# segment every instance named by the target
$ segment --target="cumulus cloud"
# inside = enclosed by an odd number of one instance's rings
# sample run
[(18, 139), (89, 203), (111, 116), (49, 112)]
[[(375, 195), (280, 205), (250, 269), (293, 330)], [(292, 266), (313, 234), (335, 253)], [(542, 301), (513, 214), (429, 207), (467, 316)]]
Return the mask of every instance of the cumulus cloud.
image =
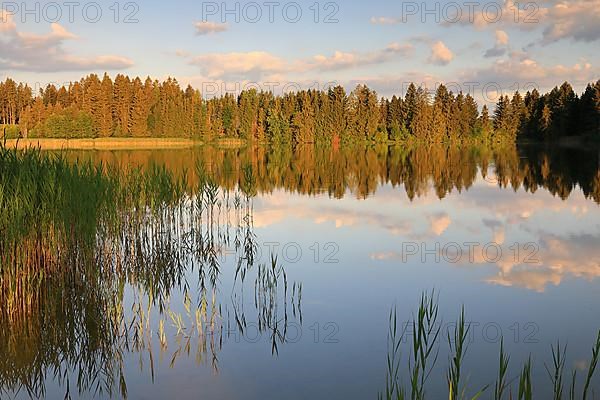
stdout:
[(392, 25), (396, 24), (400, 22), (399, 19), (387, 17), (372, 17), (370, 21), (372, 24), (377, 25)]
[(384, 63), (393, 60), (394, 58), (410, 56), (414, 50), (413, 46), (409, 44), (392, 43), (385, 48), (369, 52), (353, 52), (335, 51), (331, 56), (319, 55), (306, 59), (290, 61), (264, 51), (224, 53), (213, 53), (190, 57), (186, 52), (177, 52), (180, 57), (189, 58), (190, 64), (198, 66), (209, 79), (220, 79), (260, 81), (266, 79), (282, 79), (284, 74), (294, 73), (301, 74), (310, 72), (337, 71)]
[(392, 43), (385, 48), (376, 51), (364, 53), (358, 52), (345, 52), (337, 51), (331, 56), (318, 55), (308, 62), (300, 62), (300, 70), (318, 70), (322, 71), (347, 69), (350, 68), (383, 63), (389, 61), (397, 56), (409, 56), (414, 52), (414, 47), (409, 44)]
[(582, 86), (598, 78), (599, 69), (586, 61), (577, 62), (572, 65), (543, 65), (526, 54), (518, 53), (512, 53), (508, 58), (498, 59), (490, 65), (484, 67), (464, 71), (462, 80), (480, 83), (480, 87), (492, 83), (496, 84), (503, 89), (512, 88), (513, 93), (517, 88), (521, 90), (528, 88), (535, 87), (542, 91), (549, 89), (564, 81), (570, 81), (575, 87)]
[(17, 29), (13, 19), (11, 14), (7, 13), (4, 9), (0, 9), (0, 32), (11, 32)]
[(591, 42), (600, 39), (600, 0), (581, 0), (559, 1), (551, 0), (543, 2), (528, 3), (519, 5), (519, 1), (511, 0), (505, 0), (500, 8), (492, 7), (486, 11), (481, 7), (476, 7), (473, 13), (463, 12), (458, 21), (445, 21), (441, 24), (448, 27), (458, 25), (470, 25), (477, 29), (494, 28), (492, 29), (511, 28), (518, 29), (522, 31), (541, 31), (541, 37), (535, 42), (545, 45), (564, 39), (570, 39), (574, 41)]
[(495, 34), (496, 40), (495, 44), (493, 48), (487, 50), (484, 56), (487, 58), (491, 57), (495, 57), (502, 56), (506, 53), (508, 49), (509, 37), (505, 31), (501, 30), (496, 30)]
[(196, 35), (205, 35), (217, 33), (224, 32), (228, 30), (228, 25), (225, 23), (219, 23), (207, 21), (202, 22), (197, 22), (194, 24), (196, 31)]
[(519, 2), (514, 0), (505, 0), (501, 5), (499, 2), (494, 2), (491, 7), (485, 8), (480, 4), (469, 10), (465, 10), (459, 14), (457, 19), (453, 18), (445, 19), (441, 24), (448, 27), (458, 25), (469, 25), (479, 29), (484, 29), (490, 27), (497, 29), (504, 27), (514, 26), (522, 30), (533, 30), (539, 27), (541, 23), (547, 21), (548, 8), (540, 5), (539, 3), (528, 3), (524, 6), (519, 4)]
[(495, 34), (496, 36), (496, 45), (500, 46), (504, 46), (508, 45), (509, 39), (509, 38), (508, 34), (504, 31), (500, 30), (496, 30)]
[(431, 54), (428, 60), (429, 63), (436, 65), (444, 66), (449, 64), (453, 59), (454, 55), (450, 49), (441, 41), (436, 41), (438, 42), (433, 43), (431, 47)]
[(213, 79), (225, 78), (232, 79), (241, 79), (260, 80), (271, 74), (279, 73), (284, 71), (288, 68), (286, 61), (267, 52), (257, 51), (251, 52), (212, 53), (196, 56), (191, 59), (190, 63), (201, 68), (208, 78)]
[(543, 44), (551, 43), (563, 39), (569, 38), (576, 41), (591, 42), (600, 39), (600, 1), (596, 0), (580, 0), (578, 1), (560, 2), (547, 10), (547, 16), (548, 24), (543, 33)]
[(105, 55), (93, 57), (84, 57), (71, 54), (64, 50), (62, 46), (65, 41), (79, 39), (76, 35), (70, 32), (62, 26), (56, 23), (51, 24), (49, 34), (37, 34), (18, 31), (11, 15), (1, 11), (0, 30), (3, 34), (4, 40), (0, 40), (0, 70), (15, 70), (43, 72), (74, 71), (96, 69), (114, 70), (127, 68), (133, 65), (132, 61), (125, 57), (110, 55)]

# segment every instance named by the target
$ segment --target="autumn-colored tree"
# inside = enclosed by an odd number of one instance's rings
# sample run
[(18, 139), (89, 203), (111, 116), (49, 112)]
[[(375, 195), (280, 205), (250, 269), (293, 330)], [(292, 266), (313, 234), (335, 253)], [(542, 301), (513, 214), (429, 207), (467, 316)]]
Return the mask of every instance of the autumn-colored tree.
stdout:
[(534, 89), (523, 96), (517, 91), (512, 97), (501, 96), (493, 112), (493, 122), (489, 117), (490, 111), (485, 105), (481, 111), (471, 95), (460, 93), (455, 95), (443, 85), (438, 86), (431, 102), (428, 91), (413, 84), (409, 85), (405, 97), (382, 98), (365, 85), (358, 85), (348, 97), (343, 87), (338, 86), (322, 91), (311, 89), (279, 95), (252, 89), (203, 100), (201, 93), (188, 84), (183, 90), (175, 79), (169, 78), (162, 82), (150, 79), (133, 78), (120, 74), (113, 81), (106, 73), (101, 78), (92, 74), (65, 86), (48, 85), (34, 94), (28, 85), (8, 79), (0, 83), (0, 123), (24, 135), (75, 137), (141, 136), (202, 138), (205, 142), (221, 137), (233, 137), (261, 141), (267, 140), (285, 143), (338, 143), (343, 140), (361, 142), (416, 139), (423, 141), (468, 140), (472, 137), (511, 140), (519, 138), (546, 140), (572, 135), (600, 136), (600, 81), (588, 85), (580, 99), (567, 82), (543, 95)]

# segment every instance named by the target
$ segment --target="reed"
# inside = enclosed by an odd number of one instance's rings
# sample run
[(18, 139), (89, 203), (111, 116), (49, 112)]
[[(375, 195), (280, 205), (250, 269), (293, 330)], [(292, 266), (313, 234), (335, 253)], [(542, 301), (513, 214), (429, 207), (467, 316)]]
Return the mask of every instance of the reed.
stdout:
[(563, 379), (563, 375), (566, 359), (566, 355), (567, 347), (565, 346), (561, 348), (560, 341), (558, 341), (556, 347), (551, 346), (552, 354), (552, 366), (545, 365), (546, 370), (549, 376), (553, 386), (553, 400), (561, 400), (563, 397), (564, 388)]
[(406, 331), (406, 326), (400, 330), (398, 326), (398, 318), (397, 307), (395, 306), (390, 310), (389, 320), (390, 320), (387, 343), (388, 351), (386, 367), (387, 366), (386, 384), (384, 392), (377, 395), (380, 400), (404, 400), (406, 397), (406, 390), (402, 386), (400, 382), (401, 362), (401, 356), (400, 347), (404, 340)]
[[(438, 299), (433, 292), (422, 294), (418, 309), (409, 322), (401, 326), (396, 305), (392, 308), (389, 314), (389, 326), (387, 336), (386, 376), (384, 390), (378, 393), (378, 399), (385, 400), (423, 399), (428, 398), (426, 390), (429, 375), (436, 360), (439, 350), (436, 345), (440, 327), (433, 328), (430, 324), (437, 321)], [(481, 399), (491, 385), (487, 385), (473, 394), (468, 394), (468, 389), (464, 379), (465, 375), (464, 363), (468, 348), (470, 325), (466, 320), (464, 306), (456, 323), (447, 333), (448, 350), (450, 355), (446, 375), (449, 400), (469, 399), (474, 400)], [(563, 399), (566, 391), (570, 400), (588, 399), (600, 356), (600, 331), (591, 352), (591, 358), (583, 386), (578, 389), (577, 380), (577, 372), (573, 371), (568, 389), (565, 385), (564, 374), (567, 357), (567, 346), (562, 346), (560, 342), (550, 347), (552, 364), (544, 364), (552, 386), (552, 399), (557, 400)], [(498, 373), (494, 385), (493, 400), (509, 399), (528, 400), (535, 398), (532, 374), (534, 365), (531, 355), (520, 368), (515, 378), (510, 378), (509, 364), (511, 356), (506, 353), (503, 338), (500, 343), (498, 363)], [(402, 346), (406, 343), (407, 327), (412, 327), (413, 338), (408, 349), (409, 356), (406, 365), (402, 355)], [(405, 370), (409, 380), (409, 387), (402, 384)], [(420, 371), (428, 371), (424, 376)], [(429, 366), (426, 370), (423, 366)]]
[(599, 358), (600, 354), (600, 331), (597, 337), (596, 342), (592, 350), (592, 357), (588, 368), (588, 372), (585, 383), (583, 393), (582, 399), (587, 400), (590, 386), (593, 377), (595, 373)]
[[(450, 366), (448, 367), (447, 378), (449, 394), (449, 400), (457, 400), (466, 398), (466, 387), (461, 387), (461, 375), (463, 371), (463, 363), (467, 352), (468, 342), (467, 342), (470, 330), (470, 324), (466, 323), (464, 306), (462, 308), (459, 318), (454, 328), (453, 338), (448, 331), (448, 343), (451, 354)], [(473, 396), (471, 400), (475, 400), (481, 397), (488, 387), (486, 386)]]
[(532, 381), (531, 377), (532, 363), (531, 357), (530, 356), (524, 365), (519, 377), (518, 392), (518, 400), (532, 400), (533, 396)]
[(508, 385), (507, 380), (507, 374), (510, 357), (505, 353), (504, 348), (504, 340), (502, 337), (501, 342), (499, 360), (498, 377), (495, 384), (494, 396), (494, 400), (502, 400), (506, 389)]
[(434, 289), (431, 294), (423, 293), (421, 297), (419, 308), (416, 317), (413, 316), (412, 327), (413, 338), (412, 345), (412, 363), (409, 363), (409, 368), (411, 388), (411, 399), (417, 400), (425, 398), (425, 389), (426, 383), (436, 363), (439, 354), (438, 341), (442, 326), (438, 323), (439, 311), (438, 301)]
[[(168, 314), (171, 294), (176, 287), (186, 293), (186, 309), (193, 324), (177, 316), (180, 335), (187, 337), (193, 329), (201, 336), (198, 353), (210, 352), (210, 360), (216, 367), (218, 349), (222, 345), (220, 304), (216, 301), (216, 287), (220, 270), (218, 256), (228, 241), (223, 227), (230, 222), (217, 211), (228, 196), (207, 176), (203, 178), (206, 184), (199, 186), (188, 185), (186, 173), (175, 176), (163, 166), (133, 167), (122, 169), (107, 165), (68, 161), (62, 153), (52, 155), (36, 149), (17, 150), (0, 147), (0, 304), (0, 354), (0, 397), (23, 390), (34, 398), (44, 397), (47, 373), (54, 373), (54, 379), (66, 388), (68, 399), (72, 391), (127, 397), (127, 388), (122, 367), (123, 351), (148, 350), (152, 359), (150, 340), (150, 307), (156, 306), (160, 312)], [(148, 297), (147, 309), (135, 304), (132, 309), (133, 319), (126, 321), (123, 302), (125, 284)], [(189, 267), (198, 271), (200, 286), (198, 307), (192, 310), (186, 273)], [(236, 195), (235, 212), (252, 209), (250, 197)], [(166, 349), (169, 345), (164, 322), (158, 327), (160, 348)], [(238, 221), (248, 235), (252, 235), (251, 217)], [(235, 248), (247, 260), (240, 242)], [(74, 372), (78, 382), (68, 381)], [(180, 353), (190, 348), (186, 343)], [(212, 289), (212, 300), (208, 290), (209, 284)], [(203, 276), (211, 278), (207, 285)]]

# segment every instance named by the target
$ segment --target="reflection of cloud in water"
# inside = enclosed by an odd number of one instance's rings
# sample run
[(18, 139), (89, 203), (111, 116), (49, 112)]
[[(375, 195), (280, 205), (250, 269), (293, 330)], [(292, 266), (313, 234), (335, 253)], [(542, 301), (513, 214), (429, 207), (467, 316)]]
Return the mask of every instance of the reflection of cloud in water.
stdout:
[[(548, 285), (558, 286), (565, 278), (572, 277), (590, 280), (600, 277), (600, 237), (600, 233), (595, 236), (590, 234), (569, 235), (564, 237), (553, 234), (542, 234), (539, 241), (540, 245), (539, 253), (535, 256), (538, 262), (516, 262), (504, 259), (497, 263), (499, 270), (497, 275), (488, 279), (490, 283), (506, 286), (516, 286), (543, 292)], [(515, 257), (511, 252), (508, 257)]]
[[(525, 249), (521, 246), (518, 257), (511, 248), (498, 244), (502, 250), (502, 256), (496, 259), (496, 253), (492, 248), (487, 256), (483, 250), (483, 246), (477, 246), (472, 253), (466, 246), (461, 249), (461, 253), (453, 252), (440, 255), (443, 263), (452, 260), (453, 264), (463, 266), (494, 265), (498, 271), (496, 275), (486, 279), (488, 283), (510, 287), (514, 286), (542, 292), (550, 285), (557, 286), (570, 277), (591, 280), (600, 277), (600, 247), (596, 244), (600, 243), (600, 234), (596, 236), (585, 234), (562, 237), (554, 235), (546, 235), (540, 238), (541, 245), (537, 253), (534, 248)], [(371, 260), (382, 261), (391, 260), (399, 262), (403, 261), (402, 252), (375, 252), (370, 255)], [(405, 258), (409, 261), (420, 262), (420, 255)], [(434, 262), (430, 256), (427, 261)]]
[(437, 236), (440, 236), (447, 230), (451, 223), (451, 220), (447, 213), (437, 213), (428, 217), (431, 225), (431, 232)]
[[(403, 191), (388, 185), (382, 186), (375, 195), (363, 201), (347, 200), (334, 200), (324, 196), (304, 197), (276, 190), (271, 195), (257, 199), (254, 216), (255, 226), (266, 227), (293, 219), (308, 221), (318, 225), (330, 223), (338, 229), (352, 228), (358, 232), (366, 228), (378, 228), (405, 241), (424, 242), (431, 248), (434, 241), (443, 236), (445, 241), (440, 243), (441, 247), (453, 241), (460, 243), (472, 241), (482, 243), (470, 260), (466, 247), (456, 265), (476, 267), (486, 265), (496, 266), (497, 272), (484, 281), (492, 284), (525, 288), (541, 292), (551, 285), (558, 285), (570, 277), (591, 280), (600, 275), (600, 224), (593, 224), (599, 209), (579, 191), (573, 191), (567, 202), (543, 190), (532, 194), (523, 189), (497, 188), (480, 178), (468, 191), (450, 193), (441, 202), (433, 191), (411, 202)], [(402, 257), (398, 247), (390, 250), (364, 248), (374, 262), (389, 260), (401, 261)], [(494, 243), (502, 248), (502, 256), (497, 260), (486, 259), (481, 250), (485, 243)], [(529, 259), (533, 249), (524, 249), (528, 241), (539, 245), (539, 251)], [(517, 241), (520, 245), (519, 255), (515, 254), (513, 246)], [(581, 233), (567, 235), (563, 233), (567, 228)], [(569, 221), (582, 221), (577, 225), (570, 225)]]
[(384, 212), (387, 208), (378, 204), (377, 200), (373, 197), (367, 201), (376, 206), (369, 209), (362, 208), (358, 209), (350, 207), (355, 205), (354, 201), (336, 201), (326, 198), (321, 199), (297, 197), (283, 192), (276, 192), (268, 197), (261, 198), (253, 214), (254, 226), (262, 228), (283, 222), (288, 218), (310, 220), (315, 224), (333, 223), (336, 228), (373, 226), (383, 229), (393, 235), (408, 235), (412, 231), (410, 222), (398, 215), (389, 215)]
[[(481, 247), (469, 258), (468, 248), (463, 248), (463, 253), (456, 265), (469, 266), (494, 265), (498, 272), (485, 281), (497, 285), (520, 287), (542, 292), (550, 285), (556, 286), (570, 278), (592, 280), (600, 276), (600, 224), (595, 224), (591, 217), (597, 215), (598, 208), (590, 206), (590, 200), (586, 199), (581, 192), (573, 192), (567, 202), (542, 190), (534, 194), (527, 193), (522, 189), (501, 189), (480, 181), (467, 192), (457, 195), (449, 195), (443, 202), (444, 209), (452, 212), (452, 218), (445, 211), (427, 215), (427, 207), (423, 207), (423, 211), (412, 216), (413, 225), (417, 226), (419, 218), (425, 218), (430, 227), (430, 236), (413, 234), (408, 237), (412, 240), (425, 241), (430, 249), (433, 245), (434, 235), (439, 236), (446, 232), (453, 220), (457, 223), (455, 229), (464, 228), (460, 241), (453, 237), (440, 243), (441, 247), (454, 240), (461, 243), (471, 240), (482, 244), (494, 243), (502, 248), (502, 256), (496, 261), (493, 256), (487, 258), (482, 254)], [(371, 259), (375, 261), (392, 260), (397, 263), (402, 261), (401, 251), (371, 251)], [(482, 215), (481, 224), (464, 224), (468, 216)], [(539, 245), (539, 251), (535, 252), (533, 247), (524, 249), (528, 241)], [(580, 225), (561, 225), (562, 221), (580, 221)], [(575, 234), (564, 234), (565, 228), (581, 231)], [(517, 255), (512, 245), (519, 242), (520, 250)], [(491, 236), (484, 235), (479, 227), (485, 227)], [(551, 220), (539, 218), (546, 215), (551, 216)]]
[(561, 199), (541, 190), (533, 194), (525, 192), (522, 188), (516, 191), (479, 184), (475, 184), (465, 195), (457, 199), (458, 204), (465, 208), (481, 208), (481, 213), (488, 218), (500, 218), (511, 224), (517, 224), (529, 219), (542, 211), (563, 212), (568, 210), (577, 217), (584, 217), (589, 211), (590, 200), (586, 199), (580, 191), (574, 191), (566, 202)]

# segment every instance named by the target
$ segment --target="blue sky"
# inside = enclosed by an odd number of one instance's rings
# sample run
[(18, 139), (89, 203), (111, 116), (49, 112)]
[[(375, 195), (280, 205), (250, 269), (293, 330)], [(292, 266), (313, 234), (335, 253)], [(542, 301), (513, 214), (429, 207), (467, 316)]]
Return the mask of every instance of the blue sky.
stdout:
[[(350, 89), (358, 83), (366, 83), (383, 95), (402, 93), (408, 82), (414, 81), (430, 88), (443, 81), (455, 91), (471, 92), (478, 100), (493, 102), (499, 94), (534, 87), (544, 91), (567, 80), (581, 91), (587, 82), (599, 79), (600, 0), (547, 1), (523, 2), (517, 9), (512, 1), (450, 2), (339, 1), (220, 2), (176, 1), (167, 4), (157, 1), (131, 2), (110, 1), (65, 3), (1, 2), (3, 12), (0, 19), (0, 77), (10, 77), (38, 86), (51, 82), (69, 82), (91, 72), (148, 76), (160, 79), (170, 76), (199, 88), (207, 95), (236, 89), (254, 82), (261, 88), (325, 87), (333, 81)], [(290, 22), (300, 9), (303, 15), (297, 23)], [(97, 8), (102, 10), (102, 17), (94, 23)], [(262, 17), (253, 23), (256, 10), (260, 10)], [(224, 8), (235, 11), (223, 15)], [(124, 23), (129, 14), (131, 23)]]

